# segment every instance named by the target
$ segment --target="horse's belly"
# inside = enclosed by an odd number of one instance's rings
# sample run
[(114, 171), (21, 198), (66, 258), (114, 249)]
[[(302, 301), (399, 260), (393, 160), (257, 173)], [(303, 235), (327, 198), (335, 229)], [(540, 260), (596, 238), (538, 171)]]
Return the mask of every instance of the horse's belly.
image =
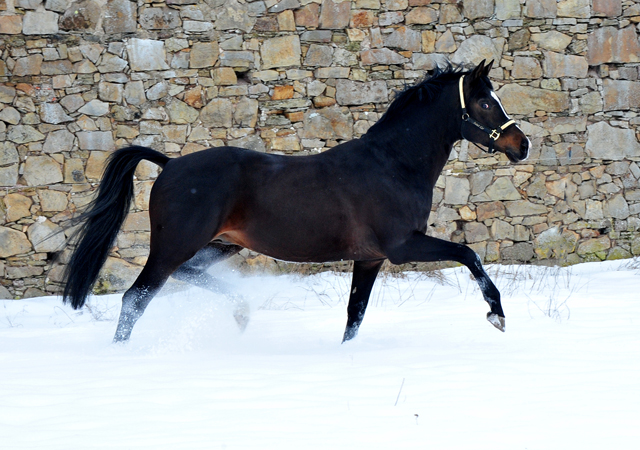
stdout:
[(330, 234), (311, 235), (290, 230), (281, 230), (271, 233), (267, 230), (262, 230), (256, 234), (247, 231), (233, 230), (219, 235), (216, 239), (224, 240), (262, 254), (281, 260), (295, 262), (325, 262), (345, 260), (364, 260), (384, 258), (381, 250), (371, 243), (338, 233)]

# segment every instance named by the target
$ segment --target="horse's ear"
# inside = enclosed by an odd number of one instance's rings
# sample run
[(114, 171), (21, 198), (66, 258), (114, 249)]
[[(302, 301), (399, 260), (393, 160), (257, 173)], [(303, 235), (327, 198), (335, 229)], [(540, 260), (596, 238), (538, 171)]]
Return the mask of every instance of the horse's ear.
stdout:
[(472, 83), (481, 77), (484, 76), (485, 66), (485, 61), (487, 61), (483, 59), (472, 71), (469, 78)]
[(483, 75), (487, 77), (494, 63), (494, 60), (491, 60), (484, 68)]

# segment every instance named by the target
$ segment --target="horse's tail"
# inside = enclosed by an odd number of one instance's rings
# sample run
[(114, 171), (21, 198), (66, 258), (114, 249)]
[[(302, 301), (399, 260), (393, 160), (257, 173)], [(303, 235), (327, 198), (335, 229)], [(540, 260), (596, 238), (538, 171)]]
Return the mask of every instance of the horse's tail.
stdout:
[(95, 198), (72, 224), (82, 223), (70, 238), (77, 243), (64, 273), (64, 282), (63, 303), (70, 303), (75, 310), (83, 306), (90, 291), (115, 242), (118, 233), (128, 213), (134, 192), (133, 174), (140, 161), (148, 160), (162, 167), (168, 162), (170, 158), (150, 148), (138, 146), (131, 146), (114, 151), (110, 156)]

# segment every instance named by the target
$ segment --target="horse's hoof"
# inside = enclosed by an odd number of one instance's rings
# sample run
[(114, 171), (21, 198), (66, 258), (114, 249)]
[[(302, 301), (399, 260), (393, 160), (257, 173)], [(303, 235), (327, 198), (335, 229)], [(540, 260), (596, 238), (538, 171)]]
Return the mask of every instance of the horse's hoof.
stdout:
[(505, 332), (505, 318), (494, 313), (489, 312), (488, 314), (487, 312), (487, 319), (492, 325), (498, 329), (503, 332)]

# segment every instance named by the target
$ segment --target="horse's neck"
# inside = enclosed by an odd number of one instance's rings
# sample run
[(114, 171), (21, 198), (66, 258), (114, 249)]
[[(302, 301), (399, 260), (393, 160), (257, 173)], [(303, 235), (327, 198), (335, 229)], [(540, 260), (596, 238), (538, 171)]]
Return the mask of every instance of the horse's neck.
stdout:
[(402, 118), (398, 118), (375, 131), (375, 133), (365, 135), (366, 140), (390, 157), (397, 160), (420, 175), (426, 177), (434, 183), (448, 159), (454, 144), (461, 139), (458, 110), (450, 97), (450, 89), (445, 88), (441, 94), (429, 105), (410, 108)]

